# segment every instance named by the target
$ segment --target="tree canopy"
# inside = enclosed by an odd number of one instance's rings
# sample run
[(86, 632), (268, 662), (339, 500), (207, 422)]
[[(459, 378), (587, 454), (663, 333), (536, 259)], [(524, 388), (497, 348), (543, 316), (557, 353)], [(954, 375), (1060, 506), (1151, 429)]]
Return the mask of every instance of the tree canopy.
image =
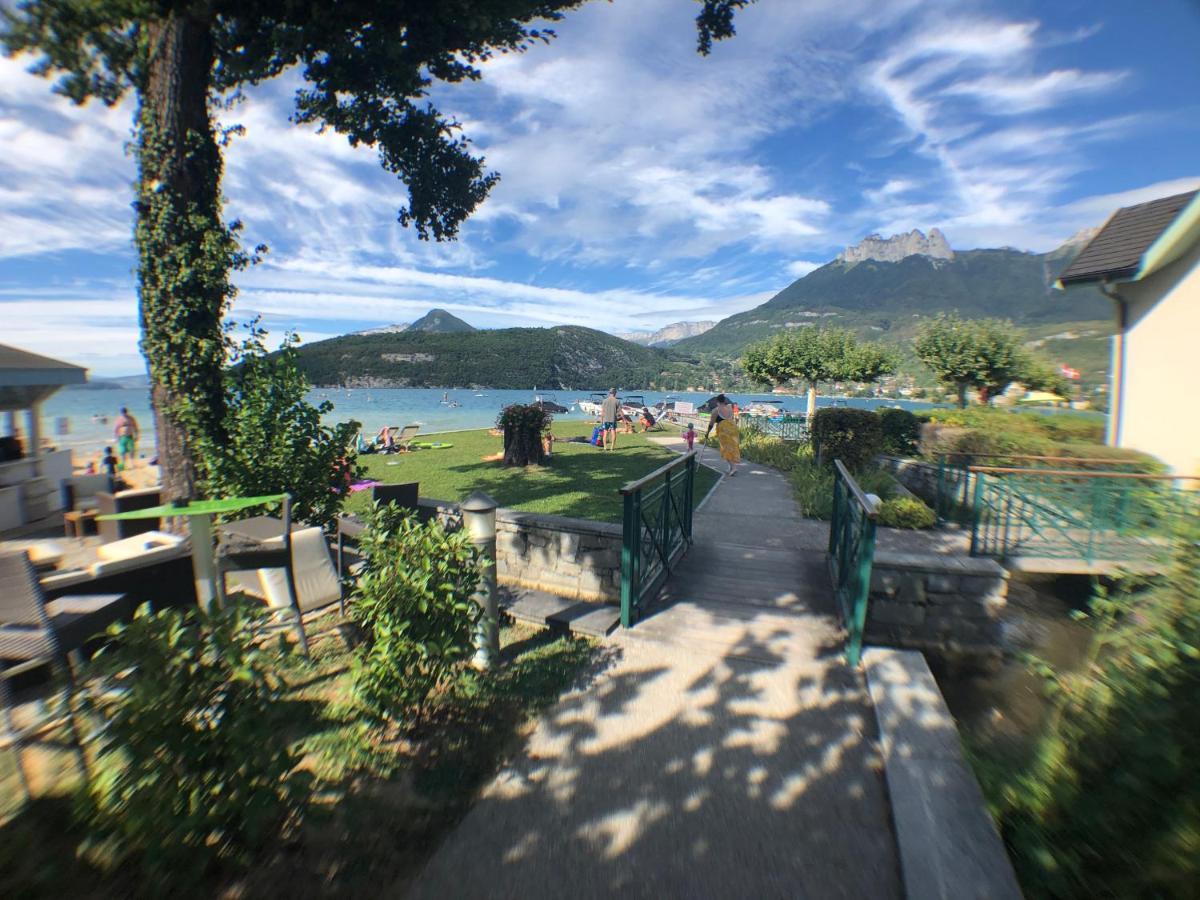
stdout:
[[(521, 52), (554, 36), (548, 27), (588, 0), (341, 0), (323, 3), (264, 0), (19, 0), (14, 9), (0, 9), (0, 41), (8, 54), (37, 53), (32, 71), (56, 79), (54, 89), (79, 104), (94, 99), (112, 106), (132, 90), (139, 99), (133, 148), (138, 164), (135, 241), (138, 252), (139, 311), (155, 409), (164, 492), (171, 498), (195, 496), (207, 473), (196, 446), (226, 447), (230, 432), (221, 375), (232, 350), (221, 323), (235, 295), (230, 273), (252, 262), (238, 243), (239, 223), (222, 220), (222, 131), (219, 135), (215, 112), (237, 102), (242, 90), (293, 70), (300, 75), (292, 121), (336, 130), (353, 144), (375, 148), (382, 166), (406, 184), (408, 197), (397, 218), (423, 239), (451, 240), (497, 182), (455, 119), (439, 110), (429, 97), (434, 84), (481, 80), (483, 63), (499, 54)], [(697, 51), (708, 54), (714, 41), (734, 35), (733, 15), (754, 0), (698, 0)]]
[(914, 343), (915, 352), (923, 364), (933, 372), (940, 382), (956, 392), (960, 407), (965, 407), (968, 389), (978, 390), (982, 401), (986, 402), (1016, 381), (1036, 389), (1062, 390), (1066, 382), (1050, 367), (1035, 358), (1023, 348), (1020, 333), (1011, 322), (996, 319), (964, 320), (953, 314), (940, 314), (924, 324)]
[(852, 332), (846, 329), (806, 327), (787, 331), (749, 347), (742, 361), (746, 373), (755, 381), (778, 386), (793, 381), (803, 381), (809, 392), (809, 416), (815, 411), (815, 394), (817, 383), (838, 381), (872, 382), (895, 370), (895, 360), (885, 347), (873, 342), (859, 343)]

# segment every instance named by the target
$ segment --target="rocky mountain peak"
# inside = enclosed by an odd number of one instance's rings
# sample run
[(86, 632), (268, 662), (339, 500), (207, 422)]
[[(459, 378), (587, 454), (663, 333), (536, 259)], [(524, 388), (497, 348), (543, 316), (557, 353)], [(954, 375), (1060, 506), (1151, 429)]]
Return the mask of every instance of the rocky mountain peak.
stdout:
[(886, 239), (877, 233), (869, 235), (857, 244), (847, 248), (837, 257), (837, 261), (852, 264), (868, 260), (896, 262), (912, 255), (921, 255), (936, 259), (954, 259), (954, 253), (944, 235), (936, 226), (926, 235), (916, 228), (906, 234), (898, 234)]

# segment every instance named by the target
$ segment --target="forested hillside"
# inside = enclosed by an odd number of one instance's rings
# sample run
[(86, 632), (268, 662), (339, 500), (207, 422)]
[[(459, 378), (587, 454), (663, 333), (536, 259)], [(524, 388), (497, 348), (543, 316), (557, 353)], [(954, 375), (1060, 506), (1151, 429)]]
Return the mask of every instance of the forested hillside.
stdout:
[(642, 347), (592, 329), (570, 326), (550, 328), (518, 328), (457, 333), (407, 332), (367, 335), (348, 335), (303, 346), (299, 352), (300, 365), (312, 384), (319, 386), (437, 387), (483, 386), (501, 389), (518, 389), (531, 387), (593, 389), (613, 387), (647, 387), (660, 384), (680, 359), (667, 351)]

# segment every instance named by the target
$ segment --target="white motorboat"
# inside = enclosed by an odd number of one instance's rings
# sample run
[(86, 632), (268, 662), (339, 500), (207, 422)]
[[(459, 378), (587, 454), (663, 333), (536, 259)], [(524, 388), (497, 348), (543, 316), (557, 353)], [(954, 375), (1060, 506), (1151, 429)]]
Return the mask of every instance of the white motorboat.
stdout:
[(602, 414), (602, 405), (604, 400), (608, 395), (604, 392), (594, 392), (589, 395), (587, 399), (582, 399), (575, 401), (575, 405), (583, 414), (599, 418)]

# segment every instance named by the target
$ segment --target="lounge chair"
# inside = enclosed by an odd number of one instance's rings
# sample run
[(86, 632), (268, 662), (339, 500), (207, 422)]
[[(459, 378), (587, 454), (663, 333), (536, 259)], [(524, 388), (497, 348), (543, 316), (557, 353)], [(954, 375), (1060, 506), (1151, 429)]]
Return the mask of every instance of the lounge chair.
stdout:
[(390, 426), (391, 430), (399, 433), (393, 435), (393, 443), (395, 451), (406, 451), (412, 449), (411, 444), (420, 430), (420, 426), (415, 424), (410, 424), (402, 427), (396, 426)]
[(217, 552), (218, 588), (223, 598), (227, 593), (227, 574), (279, 568), (283, 570), (286, 589), (289, 595), (289, 604), (294, 614), (296, 635), (304, 656), (309, 656), (309, 648), (297, 602), (294, 578), (292, 547), (293, 534), (290, 496), (284, 495), (280, 519), (264, 516), (233, 522), (221, 527)]
[(10, 680), (47, 664), (64, 677), (64, 698), (71, 741), (81, 773), (87, 779), (88, 771), (73, 707), (74, 681), (69, 659), (112, 623), (131, 614), (128, 594), (65, 596), (49, 601), (45, 599), (33, 566), (26, 553), (0, 555), (0, 662), (0, 702), (4, 739), (14, 755), (19, 780), (27, 798), (30, 794), (29, 782), (23, 766), (23, 749), (35, 728), (18, 728), (13, 717), (14, 700)]

